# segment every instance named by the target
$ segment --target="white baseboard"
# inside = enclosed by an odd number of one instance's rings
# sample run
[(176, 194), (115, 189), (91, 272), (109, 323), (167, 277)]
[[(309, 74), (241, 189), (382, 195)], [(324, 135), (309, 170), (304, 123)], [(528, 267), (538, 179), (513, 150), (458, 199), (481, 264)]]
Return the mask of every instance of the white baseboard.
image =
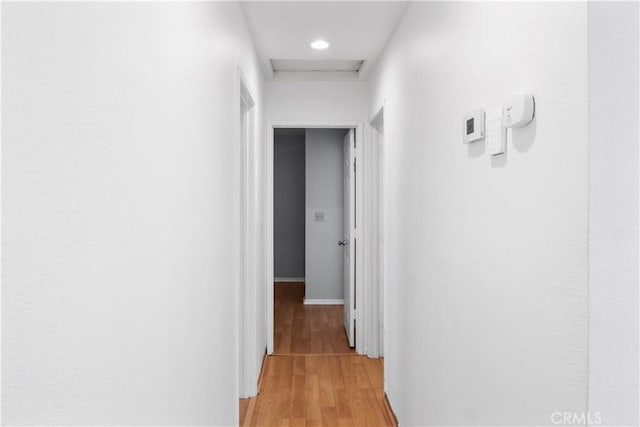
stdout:
[(345, 300), (341, 299), (309, 299), (305, 298), (304, 300), (304, 304), (307, 305), (343, 305)]
[(274, 277), (274, 282), (288, 282), (286, 283), (295, 282), (305, 282), (305, 278), (304, 277), (300, 278), (280, 277), (276, 277), (275, 279)]

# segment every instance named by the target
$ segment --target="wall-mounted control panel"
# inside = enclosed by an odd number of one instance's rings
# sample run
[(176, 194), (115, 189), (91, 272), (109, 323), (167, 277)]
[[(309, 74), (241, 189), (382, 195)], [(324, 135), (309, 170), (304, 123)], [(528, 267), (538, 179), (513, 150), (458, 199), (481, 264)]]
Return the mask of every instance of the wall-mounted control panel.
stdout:
[(524, 126), (528, 124), (533, 120), (535, 113), (535, 101), (533, 95), (529, 94), (516, 94), (508, 97), (499, 110), (491, 112), (487, 115), (484, 109), (480, 108), (464, 115), (462, 124), (463, 130), (463, 143), (469, 143), (484, 139), (486, 143), (488, 154), (495, 155), (506, 153), (506, 145), (511, 136), (511, 128)]
[(504, 128), (515, 127), (521, 127), (531, 122), (534, 116), (535, 104), (533, 95), (529, 94), (517, 94), (509, 97), (502, 106), (502, 119)]
[(485, 134), (485, 113), (484, 109), (477, 109), (464, 116), (462, 125), (463, 129), (463, 143), (470, 143), (484, 138)]
[(502, 126), (502, 115), (500, 109), (499, 111), (487, 114), (486, 125), (486, 139), (485, 137), (487, 152), (491, 155), (496, 155), (505, 153), (506, 147), (506, 139), (504, 135), (507, 129)]

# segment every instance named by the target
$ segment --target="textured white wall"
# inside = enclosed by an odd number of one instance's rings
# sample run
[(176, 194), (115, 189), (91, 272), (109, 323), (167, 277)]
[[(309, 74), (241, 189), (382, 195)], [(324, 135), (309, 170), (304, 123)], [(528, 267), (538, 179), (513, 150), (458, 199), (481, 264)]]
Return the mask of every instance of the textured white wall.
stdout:
[(589, 324), (589, 411), (596, 421), (596, 413), (604, 426), (637, 426), (639, 422), (638, 407), (638, 282), (638, 196), (638, 143), (639, 139), (638, 118), (640, 113), (638, 101), (639, 46), (638, 42), (639, 6), (638, 2), (589, 2), (589, 158), (590, 162), (589, 225), (589, 295), (590, 301)]
[[(343, 277), (344, 249), (336, 244), (343, 239), (343, 203), (343, 141), (346, 131), (342, 129), (307, 129), (305, 139), (305, 280), (305, 298), (310, 299), (343, 299), (344, 295)], [(324, 222), (315, 222), (315, 212), (324, 212)]]
[(265, 86), (265, 96), (267, 121), (304, 121), (308, 122), (329, 121), (342, 121), (367, 120), (367, 110), (368, 88), (366, 82), (351, 82), (347, 81), (329, 82), (271, 81), (266, 81)]
[[(386, 240), (388, 313), (385, 319), (385, 378), (390, 399), (402, 425), (549, 425), (553, 411), (586, 412), (587, 392), (587, 182), (587, 5), (583, 3), (478, 3), (412, 2), (386, 51), (371, 82), (371, 116), (385, 100), (385, 163), (388, 216)], [(491, 159), (484, 151), (484, 144), (462, 145), (461, 115), (479, 106), (498, 109), (508, 95), (528, 90), (536, 96), (536, 119), (526, 128), (516, 131), (506, 155)]]
[(258, 104), (258, 123), (262, 121), (259, 67), (237, 3), (7, 3), (2, 5), (3, 125), (2, 143), (3, 205), (2, 407), (4, 424), (81, 425), (231, 425), (237, 422), (237, 320), (239, 151), (237, 145), (239, 111), (237, 66), (241, 66)]

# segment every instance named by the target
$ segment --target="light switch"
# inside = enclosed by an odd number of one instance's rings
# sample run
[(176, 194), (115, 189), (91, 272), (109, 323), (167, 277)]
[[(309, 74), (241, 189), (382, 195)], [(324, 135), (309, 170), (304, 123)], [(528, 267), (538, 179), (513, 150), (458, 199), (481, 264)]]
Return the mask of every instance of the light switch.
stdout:
[(315, 215), (315, 222), (324, 222), (324, 212), (316, 212)]

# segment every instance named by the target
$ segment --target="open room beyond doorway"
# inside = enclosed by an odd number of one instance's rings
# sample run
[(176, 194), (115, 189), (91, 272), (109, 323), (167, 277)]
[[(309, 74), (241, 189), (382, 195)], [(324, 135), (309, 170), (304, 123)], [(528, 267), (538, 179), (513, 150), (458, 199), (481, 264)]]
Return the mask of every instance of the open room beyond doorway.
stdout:
[(354, 288), (354, 272), (350, 262), (355, 248), (355, 239), (351, 238), (354, 228), (352, 189), (354, 170), (351, 169), (354, 141), (352, 129), (275, 129), (274, 134), (274, 280), (274, 350), (275, 354), (304, 353), (346, 353), (354, 346), (353, 298)]
[[(300, 273), (303, 267), (292, 265), (278, 258), (285, 257), (286, 248), (293, 246), (301, 247), (301, 238), (292, 235), (301, 228), (301, 220), (288, 217), (276, 203), (281, 202), (286, 203), (287, 197), (276, 191), (274, 180), (285, 181), (275, 170), (276, 165), (275, 146), (276, 137), (284, 136), (284, 146), (295, 147), (290, 139), (297, 129), (304, 129), (304, 141), (300, 138), (297, 143), (304, 142), (305, 175), (304, 236), (305, 263), (304, 267), (305, 303), (312, 305), (343, 305), (343, 318), (350, 346), (360, 353), (361, 343), (356, 333), (357, 279), (362, 264), (357, 262), (361, 255), (357, 250), (356, 228), (362, 211), (356, 208), (362, 201), (362, 179), (358, 179), (362, 172), (357, 169), (357, 164), (362, 128), (361, 123), (305, 124), (270, 124), (267, 148), (267, 206), (272, 206), (271, 218), (267, 218), (267, 251), (267, 286), (267, 354), (274, 353), (274, 303), (273, 298), (276, 269), (281, 275), (290, 271)], [(299, 184), (290, 190), (294, 196), (290, 198), (294, 211), (302, 210)], [(295, 150), (290, 150), (293, 155), (278, 157), (279, 161), (296, 156)], [(288, 281), (301, 282), (300, 277), (287, 278), (279, 277)], [(288, 242), (277, 246), (276, 238)], [(274, 252), (279, 250), (277, 259)], [(275, 217), (284, 215), (285, 219)], [(278, 153), (283, 154), (280, 147)], [(298, 150), (298, 158), (302, 157)]]
[[(336, 251), (339, 257), (342, 250), (343, 261), (350, 269), (343, 269), (353, 283), (350, 292), (345, 292), (341, 302), (338, 296), (313, 291), (306, 294), (307, 302), (343, 303), (351, 309), (344, 311), (344, 321), (351, 320), (352, 324), (345, 329), (352, 332), (349, 342), (357, 353), (375, 358), (383, 355), (385, 307), (385, 274), (383, 251), (385, 229), (384, 212), (385, 200), (383, 188), (384, 163), (383, 154), (383, 107), (381, 106), (366, 127), (362, 121), (290, 122), (269, 122), (267, 128), (265, 177), (266, 187), (266, 276), (267, 354), (274, 353), (274, 325), (273, 288), (274, 278), (282, 280), (287, 272), (281, 269), (280, 274), (274, 274), (274, 206), (282, 200), (274, 200), (274, 137), (277, 131), (292, 134), (298, 131), (298, 137), (308, 133), (311, 137), (321, 130), (332, 131), (339, 129), (350, 131), (342, 142), (342, 148), (350, 147), (352, 153), (343, 156), (342, 169), (333, 171), (333, 178), (340, 177), (343, 181), (343, 199), (345, 194), (344, 189), (348, 187), (351, 195), (345, 199), (352, 201), (342, 204), (351, 208), (352, 224), (348, 227), (343, 224), (343, 230), (352, 227), (351, 234), (353, 238), (344, 235), (340, 238), (328, 237), (325, 250)], [(291, 281), (303, 281), (305, 275), (314, 280), (312, 271), (304, 271), (301, 265), (295, 270), (289, 270)], [(308, 223), (316, 224), (316, 213), (322, 218), (324, 211), (314, 208), (305, 213)], [(354, 174), (347, 187), (345, 179), (347, 169)], [(305, 226), (299, 219), (293, 227), (299, 230)], [(298, 240), (297, 247), (301, 248), (309, 245)], [(306, 210), (299, 200), (298, 211)], [(348, 244), (340, 249), (338, 240)], [(345, 144), (345, 139), (352, 137), (351, 144)], [(307, 154), (297, 153), (298, 158), (302, 159)], [(305, 186), (299, 184), (298, 191), (302, 192)], [(298, 171), (300, 181), (304, 172)], [(298, 199), (302, 200), (303, 196), (298, 194)], [(334, 276), (334, 282), (341, 280)]]

